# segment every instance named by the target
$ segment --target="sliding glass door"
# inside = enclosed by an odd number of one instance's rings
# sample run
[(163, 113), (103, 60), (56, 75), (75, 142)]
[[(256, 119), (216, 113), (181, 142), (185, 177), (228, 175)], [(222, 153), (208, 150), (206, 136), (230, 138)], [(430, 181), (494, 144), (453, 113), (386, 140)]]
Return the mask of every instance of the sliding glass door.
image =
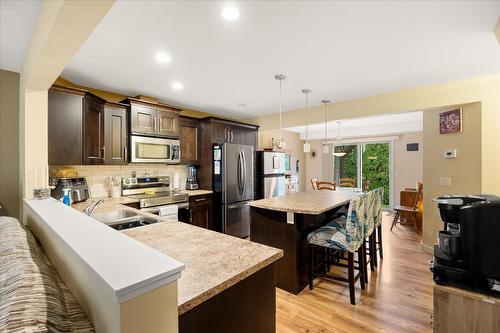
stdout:
[(338, 187), (354, 187), (372, 189), (383, 187), (384, 191), (383, 205), (387, 207), (391, 204), (392, 200), (391, 185), (391, 146), (390, 142), (378, 142), (374, 143), (362, 143), (339, 145), (334, 146), (334, 152), (333, 167), (334, 173), (333, 178)]

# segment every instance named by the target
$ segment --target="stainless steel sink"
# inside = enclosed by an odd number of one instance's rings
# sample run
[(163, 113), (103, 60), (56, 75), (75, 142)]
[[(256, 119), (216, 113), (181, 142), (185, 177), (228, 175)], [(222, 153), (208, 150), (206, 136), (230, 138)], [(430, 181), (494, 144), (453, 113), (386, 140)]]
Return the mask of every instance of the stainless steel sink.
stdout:
[(92, 217), (101, 222), (117, 230), (122, 230), (142, 226), (151, 224), (159, 222), (159, 220), (142, 215), (132, 211), (126, 210), (121, 210), (117, 211), (103, 213), (93, 214)]
[(100, 213), (98, 213), (94, 214), (91, 216), (101, 222), (106, 223), (106, 224), (133, 217), (137, 216), (139, 215), (135, 212), (127, 210), (120, 210), (116, 211)]

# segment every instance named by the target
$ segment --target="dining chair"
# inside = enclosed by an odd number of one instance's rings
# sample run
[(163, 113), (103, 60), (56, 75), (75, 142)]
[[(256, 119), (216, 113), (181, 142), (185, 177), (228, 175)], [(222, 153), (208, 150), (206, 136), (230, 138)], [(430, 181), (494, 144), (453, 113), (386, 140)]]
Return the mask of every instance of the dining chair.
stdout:
[(317, 190), (318, 189), (317, 186), (317, 182), (320, 181), (316, 178), (312, 178), (314, 179), (311, 179), (311, 183), (313, 190)]
[(335, 182), (323, 181), (317, 181), (316, 184), (316, 189), (319, 190), (332, 190), (332, 191), (336, 190), (336, 187)]
[[(418, 206), (419, 203), (423, 194), (423, 183), (419, 182), (417, 189), (417, 194), (414, 201), (413, 206), (403, 206), (399, 205), (394, 207), (393, 209), (395, 212), (393, 221), (390, 230), (392, 231), (393, 227), (398, 223), (405, 223), (410, 219), (419, 233), (419, 229), (417, 219), (417, 213), (420, 213), (420, 210)], [(410, 214), (410, 218), (401, 218), (401, 212), (406, 212)]]
[[(307, 239), (309, 246), (310, 263), (309, 266), (309, 288), (313, 290), (313, 281), (316, 276), (326, 280), (347, 282), (349, 286), (350, 303), (355, 306), (355, 284), (359, 279), (362, 291), (365, 289), (365, 282), (366, 268), (365, 259), (366, 245), (364, 241), (365, 220), (366, 216), (364, 206), (366, 195), (362, 194), (350, 200), (349, 209), (347, 216), (341, 216), (328, 224), (315, 230), (308, 234)], [(331, 263), (329, 256), (325, 256), (319, 264), (314, 263), (316, 255), (315, 250), (318, 248), (325, 249), (328, 251), (320, 251), (320, 253), (326, 253), (330, 250), (336, 253), (343, 252), (347, 252), (347, 264), (340, 261)], [(328, 263), (336, 266), (347, 267), (348, 272), (347, 277), (324, 271), (325, 263), (328, 259)], [(357, 253), (357, 266), (355, 265), (354, 254)]]
[(339, 181), (339, 186), (342, 187), (356, 187), (356, 182), (355, 178), (340, 178)]

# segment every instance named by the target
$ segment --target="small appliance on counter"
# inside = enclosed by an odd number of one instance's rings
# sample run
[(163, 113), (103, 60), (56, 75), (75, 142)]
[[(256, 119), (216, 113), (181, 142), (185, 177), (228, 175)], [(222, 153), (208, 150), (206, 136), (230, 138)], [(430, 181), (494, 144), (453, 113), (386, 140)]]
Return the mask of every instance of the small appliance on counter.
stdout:
[(197, 181), (197, 167), (193, 165), (188, 165), (190, 166), (186, 166), (187, 171), (186, 188), (188, 190), (194, 190), (199, 189), (199, 187)]
[(50, 178), (48, 184), (55, 187), (51, 190), (51, 196), (59, 201), (64, 195), (63, 189), (69, 189), (70, 196), (71, 198), (71, 202), (74, 203), (85, 201), (89, 198), (89, 191), (87, 182), (84, 177), (76, 177), (72, 178)]
[(444, 224), (444, 229), (438, 232), (438, 243), (434, 247), (434, 259), (431, 263), (431, 270), (436, 283), (492, 294), (500, 295), (500, 197), (489, 195), (457, 195), (453, 196), (442, 196), (432, 200), (438, 204), (441, 218)]

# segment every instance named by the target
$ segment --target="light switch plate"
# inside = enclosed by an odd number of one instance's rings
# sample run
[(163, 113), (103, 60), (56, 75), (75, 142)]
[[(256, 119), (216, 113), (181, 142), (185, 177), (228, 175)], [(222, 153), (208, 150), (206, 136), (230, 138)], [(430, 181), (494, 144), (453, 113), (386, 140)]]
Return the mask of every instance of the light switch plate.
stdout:
[(440, 177), (439, 182), (440, 186), (449, 187), (451, 187), (451, 177)]
[(443, 157), (446, 159), (452, 159), (457, 157), (457, 149), (448, 149), (443, 152)]

